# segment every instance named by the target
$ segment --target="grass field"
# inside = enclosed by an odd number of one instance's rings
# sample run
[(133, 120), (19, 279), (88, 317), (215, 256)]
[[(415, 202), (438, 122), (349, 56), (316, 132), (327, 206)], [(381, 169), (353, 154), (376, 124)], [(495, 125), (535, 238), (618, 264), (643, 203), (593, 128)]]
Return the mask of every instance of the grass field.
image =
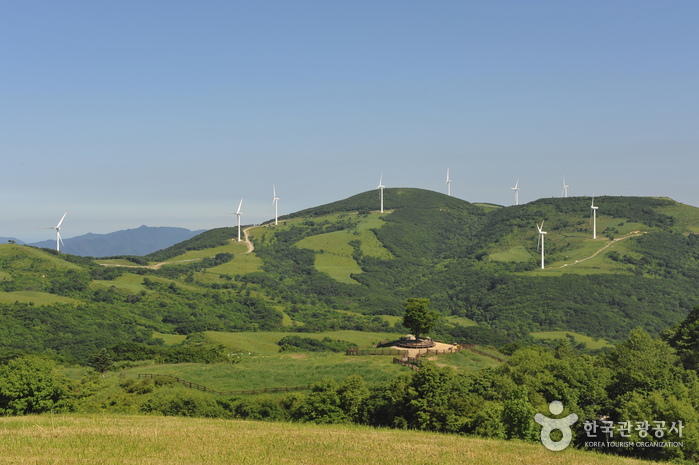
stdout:
[(153, 336), (154, 339), (163, 339), (165, 345), (171, 345), (178, 344), (182, 342), (186, 339), (186, 335), (166, 334), (155, 332), (154, 331)]
[[(343, 353), (312, 353), (308, 352), (298, 353), (278, 353), (267, 355), (250, 355), (246, 352), (232, 353), (231, 357), (241, 360), (236, 364), (206, 364), (186, 363), (167, 365), (163, 364), (139, 366), (128, 370), (128, 376), (135, 376), (139, 373), (166, 374), (179, 377), (221, 391), (262, 389), (260, 388), (305, 386), (325, 379), (334, 379), (339, 383), (352, 374), (361, 375), (367, 383), (386, 382), (401, 374), (410, 373), (409, 369), (398, 364), (392, 364), (392, 356), (348, 356)], [(489, 365), (482, 361), (481, 368)], [(478, 361), (474, 361), (475, 368)]]
[(178, 464), (312, 464), (316, 465), (359, 464), (390, 465), (411, 463), (445, 465), (472, 463), (494, 465), (518, 463), (545, 465), (574, 464), (589, 465), (650, 463), (569, 448), (560, 452), (550, 452), (540, 444), (486, 439), (413, 431), (377, 429), (367, 427), (342, 425), (322, 426), (309, 424), (242, 421), (171, 417), (104, 415), (45, 415), (0, 418), (0, 456), (3, 463), (42, 463), (65, 464), (81, 463)]
[(502, 206), (486, 203), (474, 203), (473, 205), (477, 206), (488, 212), (502, 208)]
[(489, 259), (497, 261), (514, 262), (524, 262), (529, 260), (533, 257), (523, 246), (516, 246), (506, 251), (493, 253), (489, 255)]
[(103, 265), (124, 266), (139, 266), (137, 264), (125, 259), (97, 259), (92, 262)]
[(142, 290), (146, 290), (146, 292), (150, 292), (142, 283), (145, 276), (126, 273), (113, 280), (95, 280), (90, 283), (91, 288), (109, 288), (112, 286), (129, 292), (133, 294), (136, 294)]
[(14, 261), (13, 266), (18, 266), (22, 267), (24, 263), (29, 263), (37, 259), (44, 262), (41, 268), (49, 270), (52, 266), (61, 269), (71, 269), (78, 270), (82, 268), (77, 265), (68, 262), (54, 255), (33, 247), (27, 247), (9, 243), (7, 244), (0, 244), (0, 258), (12, 258)]
[[(612, 251), (616, 251), (621, 254), (633, 254), (628, 245), (632, 238), (621, 239), (628, 236), (618, 236), (614, 242), (598, 236), (596, 240), (588, 239), (583, 240), (580, 247), (572, 251), (567, 251), (562, 260), (552, 261), (546, 261), (546, 270), (537, 269), (523, 274), (529, 275), (552, 276), (559, 275), (564, 273), (587, 274), (616, 273), (629, 273), (629, 269), (623, 265), (608, 258), (607, 254)], [(609, 246), (600, 252), (604, 246)], [(599, 252), (595, 257), (591, 256)]]
[[(383, 247), (371, 230), (380, 228), (385, 222), (379, 218), (380, 213), (372, 213), (367, 218), (362, 218), (356, 230), (349, 230), (335, 231), (330, 233), (307, 237), (296, 243), (297, 247), (309, 249), (316, 251), (315, 267), (318, 271), (325, 272), (337, 281), (350, 284), (357, 284), (351, 277), (351, 274), (358, 274), (363, 271), (352, 257), (353, 249), (348, 243), (357, 239), (361, 242), (360, 249), (364, 255), (384, 259), (389, 259), (393, 257), (388, 250)], [(317, 218), (320, 221), (335, 221), (338, 215), (330, 215), (326, 217)]]
[(673, 228), (678, 232), (688, 232), (699, 233), (699, 208), (692, 206), (679, 203), (673, 206), (659, 208), (658, 211), (667, 215), (673, 216), (676, 221), (676, 226)]
[(26, 303), (32, 302), (37, 305), (49, 305), (57, 303), (62, 303), (79, 304), (80, 301), (67, 297), (60, 296), (44, 292), (36, 291), (22, 291), (4, 292), (0, 291), (0, 303), (10, 304), (15, 302)]
[(244, 274), (259, 271), (262, 265), (262, 260), (253, 253), (247, 254), (242, 254), (236, 255), (234, 259), (228, 262), (208, 270), (209, 273), (226, 274), (233, 276), (237, 274)]
[(451, 323), (455, 323), (464, 326), (478, 326), (478, 323), (468, 318), (459, 316), (452, 315), (450, 316), (445, 317), (447, 321)]
[(589, 349), (598, 349), (606, 347), (612, 347), (612, 344), (603, 339), (594, 340), (595, 339), (585, 335), (568, 331), (549, 331), (545, 332), (534, 332), (530, 334), (537, 339), (543, 339), (558, 340), (566, 337), (566, 333), (574, 337), (576, 342), (584, 342)]
[(256, 354), (270, 354), (277, 353), (279, 350), (277, 343), (282, 337), (292, 335), (297, 335), (310, 338), (321, 339), (328, 337), (334, 340), (339, 339), (354, 343), (361, 347), (369, 346), (379, 341), (387, 339), (397, 339), (398, 335), (395, 333), (378, 333), (355, 331), (338, 331), (319, 333), (305, 333), (301, 334), (294, 332), (241, 332), (233, 333), (208, 331), (205, 333), (208, 340), (214, 343), (221, 344), (227, 347), (233, 352), (250, 352)]
[(238, 242), (231, 239), (227, 245), (201, 250), (196, 250), (188, 251), (181, 255), (168, 259), (163, 263), (171, 263), (186, 260), (200, 259), (204, 258), (213, 257), (219, 253), (229, 253), (235, 255), (244, 254), (247, 250), (247, 244), (243, 242), (238, 243)]

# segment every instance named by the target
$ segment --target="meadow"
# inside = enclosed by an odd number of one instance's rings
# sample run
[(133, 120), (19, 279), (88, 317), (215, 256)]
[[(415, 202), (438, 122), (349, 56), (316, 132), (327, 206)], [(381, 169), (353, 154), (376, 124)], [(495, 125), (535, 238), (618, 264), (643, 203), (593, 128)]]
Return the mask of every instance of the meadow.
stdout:
[(534, 332), (530, 334), (536, 339), (542, 339), (554, 341), (566, 338), (567, 334), (574, 337), (577, 343), (584, 342), (588, 348), (594, 350), (613, 346), (608, 341), (598, 338), (597, 339), (581, 334), (570, 331), (547, 331), (543, 332)]
[(288, 423), (150, 416), (111, 415), (49, 415), (0, 418), (0, 455), (3, 463), (48, 463), (61, 464), (84, 463), (212, 464), (250, 463), (279, 464), (398, 464), (413, 463), (445, 465), (471, 463), (500, 465), (514, 463), (534, 463), (542, 465), (585, 464), (593, 465), (612, 464), (640, 464), (648, 462), (568, 448), (560, 452), (550, 452), (540, 444), (486, 439), (415, 431), (391, 430), (351, 425), (316, 425), (304, 423)]
[(0, 291), (0, 303), (10, 304), (15, 302), (24, 303), (32, 303), (38, 305), (49, 305), (57, 303), (68, 303), (78, 305), (80, 301), (69, 297), (65, 297), (40, 291), (22, 291), (4, 292)]

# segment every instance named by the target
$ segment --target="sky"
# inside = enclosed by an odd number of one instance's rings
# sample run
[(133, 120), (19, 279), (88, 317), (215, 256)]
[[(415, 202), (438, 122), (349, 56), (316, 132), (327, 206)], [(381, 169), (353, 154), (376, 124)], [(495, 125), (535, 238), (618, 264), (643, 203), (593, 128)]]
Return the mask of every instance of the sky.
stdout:
[(90, 233), (105, 233), (147, 225), (205, 229), (238, 224), (234, 213), (242, 196), (242, 224), (256, 224), (272, 218), (272, 184), (276, 185), (280, 215), (346, 198), (378, 187), (380, 174), (386, 187), (417, 187), (446, 193), (446, 170), (450, 167), (452, 195), (471, 202), (514, 204), (513, 187), (518, 178), (520, 203), (561, 195), (564, 175), (571, 195), (665, 196), (699, 207), (699, 27), (699, 2), (693, 1), (362, 1), (119, 1), (0, 1), (0, 235), (32, 242), (56, 237), (54, 232), (37, 228), (54, 226), (68, 210), (60, 235), (67, 238)]

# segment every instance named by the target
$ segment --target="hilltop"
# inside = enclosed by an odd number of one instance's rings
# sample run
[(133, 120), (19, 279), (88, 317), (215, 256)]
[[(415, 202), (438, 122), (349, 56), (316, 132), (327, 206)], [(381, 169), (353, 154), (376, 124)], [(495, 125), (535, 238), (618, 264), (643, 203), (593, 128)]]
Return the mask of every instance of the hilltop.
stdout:
[[(124, 340), (153, 343), (153, 333), (186, 335), (203, 331), (269, 331), (320, 332), (339, 330), (405, 332), (399, 321), (405, 298), (426, 297), (445, 317), (433, 334), (444, 339), (500, 346), (515, 340), (569, 331), (580, 340), (585, 337), (618, 341), (639, 325), (654, 335), (684, 318), (699, 300), (695, 283), (699, 275), (699, 209), (662, 198), (598, 197), (598, 239), (592, 240), (587, 197), (541, 199), (524, 205), (505, 207), (471, 203), (424, 189), (385, 189), (385, 213), (377, 212), (378, 192), (365, 192), (346, 199), (281, 217), (279, 224), (245, 228), (254, 249), (250, 254), (248, 244), (236, 242), (237, 228), (215, 228), (162, 250), (140, 257), (129, 256), (90, 260), (73, 255), (12, 244), (0, 245), (0, 299), (5, 326), (0, 331), (1, 346), (35, 350), (51, 349), (81, 359), (101, 348)], [(539, 269), (535, 224), (545, 221), (547, 269)]]

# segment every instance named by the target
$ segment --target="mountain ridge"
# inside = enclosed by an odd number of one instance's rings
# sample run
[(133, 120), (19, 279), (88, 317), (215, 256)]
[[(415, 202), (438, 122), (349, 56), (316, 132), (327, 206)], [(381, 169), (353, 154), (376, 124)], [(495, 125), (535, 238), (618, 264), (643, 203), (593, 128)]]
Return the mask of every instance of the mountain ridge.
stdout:
[[(100, 257), (124, 255), (142, 256), (168, 247), (191, 238), (204, 232), (205, 230), (192, 231), (184, 228), (174, 227), (151, 227), (143, 225), (137, 228), (127, 229), (104, 234), (89, 233), (63, 240), (61, 251), (70, 254), (91, 257)], [(56, 243), (54, 239), (27, 244), (41, 248), (55, 248)]]

